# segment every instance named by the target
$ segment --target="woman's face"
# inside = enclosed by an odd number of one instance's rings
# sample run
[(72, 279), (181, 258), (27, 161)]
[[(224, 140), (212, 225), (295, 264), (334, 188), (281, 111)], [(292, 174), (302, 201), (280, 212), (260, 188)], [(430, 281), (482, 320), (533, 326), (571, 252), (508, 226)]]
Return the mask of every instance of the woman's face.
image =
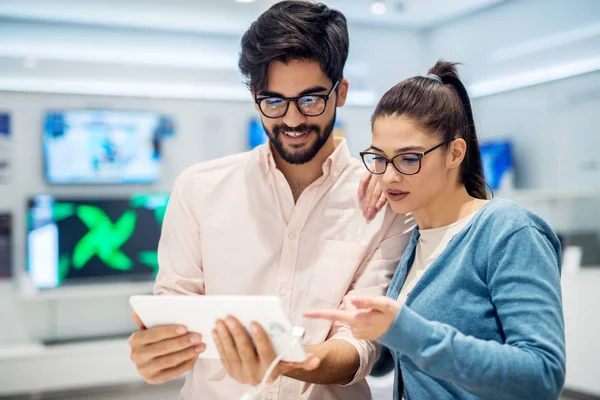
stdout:
[[(392, 208), (396, 213), (403, 214), (419, 211), (441, 196), (450, 185), (455, 185), (457, 179), (456, 175), (464, 154), (460, 149), (463, 145), (454, 141), (450, 142), (449, 146), (442, 146), (430, 152), (421, 159), (421, 167), (418, 173), (414, 175), (404, 175), (400, 173), (390, 164), (382, 175), (374, 175), (378, 180)], [(441, 136), (424, 132), (417, 123), (403, 116), (382, 116), (374, 120), (372, 145), (369, 151), (385, 157), (391, 159), (399, 154), (404, 154), (396, 164), (403, 170), (407, 172), (413, 172), (418, 169), (419, 157), (409, 153), (423, 153), (445, 141)]]

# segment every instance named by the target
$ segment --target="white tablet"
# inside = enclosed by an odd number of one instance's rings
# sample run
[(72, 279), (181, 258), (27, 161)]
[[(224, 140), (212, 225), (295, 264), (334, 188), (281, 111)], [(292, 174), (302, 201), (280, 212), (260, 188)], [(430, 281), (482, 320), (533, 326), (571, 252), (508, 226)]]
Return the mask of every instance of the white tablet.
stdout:
[(280, 299), (275, 296), (199, 296), (165, 295), (156, 296), (148, 295), (137, 295), (130, 298), (130, 304), (146, 327), (150, 328), (163, 325), (183, 325), (187, 327), (188, 331), (202, 334), (202, 340), (206, 345), (206, 351), (200, 354), (200, 358), (219, 359), (220, 357), (212, 338), (212, 331), (215, 327), (216, 321), (230, 315), (238, 319), (243, 326), (249, 331), (251, 321), (258, 322), (268, 334), (278, 355), (285, 351), (283, 361), (294, 362), (302, 362), (307, 358), (300, 339), (291, 349), (295, 336), (303, 336), (303, 329), (293, 327), (285, 313)]

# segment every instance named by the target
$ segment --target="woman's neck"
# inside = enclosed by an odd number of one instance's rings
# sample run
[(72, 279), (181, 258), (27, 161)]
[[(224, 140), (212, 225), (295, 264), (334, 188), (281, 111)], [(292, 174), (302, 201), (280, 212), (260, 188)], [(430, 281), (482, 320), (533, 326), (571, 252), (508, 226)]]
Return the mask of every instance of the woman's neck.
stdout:
[(481, 209), (487, 202), (487, 200), (476, 199), (470, 196), (463, 185), (450, 188), (444, 193), (422, 208), (413, 212), (413, 216), (420, 230), (427, 229), (431, 229), (446, 226), (461, 220)]

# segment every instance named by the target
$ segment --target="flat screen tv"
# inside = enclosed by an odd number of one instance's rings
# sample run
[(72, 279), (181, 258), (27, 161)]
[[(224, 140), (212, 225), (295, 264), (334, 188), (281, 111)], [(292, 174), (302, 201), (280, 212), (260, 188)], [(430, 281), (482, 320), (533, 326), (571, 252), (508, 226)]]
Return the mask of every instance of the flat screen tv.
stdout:
[(157, 249), (162, 223), (168, 200), (168, 196), (164, 194), (140, 194), (126, 198), (108, 198), (104, 199), (56, 197), (40, 195), (28, 199), (27, 216), (27, 270), (31, 280), (36, 288), (45, 289), (56, 288), (63, 285), (87, 283), (150, 280), (154, 278), (158, 269)]
[(160, 177), (161, 145), (162, 138), (173, 133), (173, 123), (170, 117), (156, 113), (139, 111), (98, 110), (73, 109), (49, 112), (44, 116), (43, 131), (43, 149), (46, 181), (51, 184), (149, 184), (155, 182)]
[(12, 274), (12, 221), (11, 214), (5, 213), (0, 213), (0, 279), (10, 278)]

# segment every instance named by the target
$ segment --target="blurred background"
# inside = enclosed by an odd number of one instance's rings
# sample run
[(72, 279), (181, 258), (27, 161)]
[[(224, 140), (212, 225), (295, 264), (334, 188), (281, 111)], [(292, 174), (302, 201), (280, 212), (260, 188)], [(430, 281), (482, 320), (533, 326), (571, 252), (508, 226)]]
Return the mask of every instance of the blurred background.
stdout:
[[(190, 164), (248, 150), (264, 141), (264, 133), (237, 67), (240, 36), (275, 0), (0, 0), (0, 398), (177, 398), (180, 381), (160, 387), (146, 387), (130, 362), (126, 339), (133, 329), (127, 297), (150, 292), (156, 268), (156, 246), (170, 189), (178, 173)], [(514, 199), (544, 217), (561, 237), (564, 246), (563, 293), (567, 340), (567, 376), (565, 396), (600, 399), (600, 167), (600, 0), (325, 0), (326, 4), (342, 11), (350, 22), (350, 54), (345, 73), (351, 84), (348, 104), (339, 110), (335, 134), (346, 138), (354, 155), (370, 144), (369, 118), (379, 97), (399, 80), (424, 73), (439, 58), (462, 63), (460, 73), (471, 94), (487, 180), (498, 196)], [(390, 399), (392, 376), (371, 378), (377, 400)]]

